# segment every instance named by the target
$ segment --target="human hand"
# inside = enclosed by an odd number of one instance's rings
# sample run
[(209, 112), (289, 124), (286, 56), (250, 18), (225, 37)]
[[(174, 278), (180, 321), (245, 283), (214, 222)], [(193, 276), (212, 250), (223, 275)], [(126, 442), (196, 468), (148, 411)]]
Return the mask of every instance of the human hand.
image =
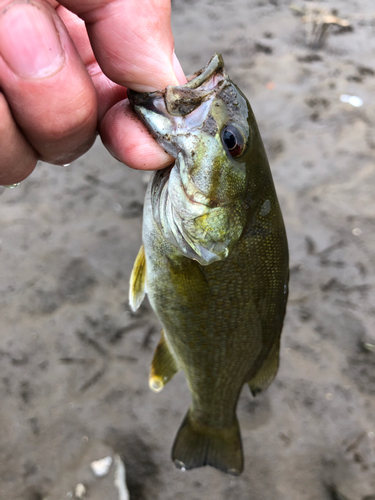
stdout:
[(150, 91), (185, 82), (185, 77), (173, 51), (174, 44), (170, 23), (170, 0), (63, 0), (58, 3), (53, 0), (0, 0), (0, 185), (10, 185), (21, 181), (33, 171), (38, 159), (59, 165), (68, 164), (91, 148), (98, 130), (104, 143), (114, 156), (132, 168), (147, 169), (161, 168), (170, 164), (171, 158), (156, 143), (132, 112), (126, 97), (126, 87), (139, 91)]

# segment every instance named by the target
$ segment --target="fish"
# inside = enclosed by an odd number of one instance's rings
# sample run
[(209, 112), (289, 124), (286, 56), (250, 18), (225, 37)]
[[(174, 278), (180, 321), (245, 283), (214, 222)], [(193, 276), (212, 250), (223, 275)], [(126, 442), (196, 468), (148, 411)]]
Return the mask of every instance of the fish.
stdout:
[(152, 391), (159, 392), (179, 370), (183, 370), (191, 395), (191, 404), (175, 438), (172, 450), (172, 459), (177, 468), (188, 470), (207, 465), (235, 476), (243, 471), (243, 450), (236, 409), (242, 386), (247, 383), (253, 396), (266, 389), (278, 371), (280, 338), (287, 303), (289, 270), (286, 232), (267, 157), (253, 112), (247, 99), (226, 73), (222, 56), (216, 53), (204, 68), (189, 77), (187, 83), (148, 93), (128, 92), (128, 98), (134, 111), (163, 149), (175, 159), (169, 167), (153, 172), (145, 195), (142, 236), (143, 243), (136, 259), (130, 279), (129, 298), (131, 308), (136, 311), (147, 293), (151, 305), (161, 322), (163, 330), (152, 361), (149, 384)]

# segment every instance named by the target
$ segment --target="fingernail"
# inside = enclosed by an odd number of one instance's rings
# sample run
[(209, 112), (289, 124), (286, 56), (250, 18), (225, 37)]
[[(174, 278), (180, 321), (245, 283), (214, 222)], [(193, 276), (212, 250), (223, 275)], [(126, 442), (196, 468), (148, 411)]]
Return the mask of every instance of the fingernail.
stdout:
[(173, 56), (173, 68), (178, 81), (180, 85), (182, 85), (186, 83), (187, 81), (186, 77), (179, 61), (174, 51)]
[(63, 66), (64, 56), (58, 32), (51, 14), (43, 8), (30, 3), (17, 2), (3, 11), (0, 18), (0, 54), (12, 71), (21, 78), (44, 78), (56, 73)]

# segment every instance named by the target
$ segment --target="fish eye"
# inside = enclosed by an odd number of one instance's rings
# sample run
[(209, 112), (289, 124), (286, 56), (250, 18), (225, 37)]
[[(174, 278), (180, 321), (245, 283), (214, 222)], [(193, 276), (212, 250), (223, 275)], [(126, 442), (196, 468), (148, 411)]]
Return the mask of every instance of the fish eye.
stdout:
[(243, 152), (245, 148), (245, 141), (243, 135), (237, 127), (233, 124), (228, 124), (222, 131), (222, 140), (231, 156), (234, 157), (239, 157)]

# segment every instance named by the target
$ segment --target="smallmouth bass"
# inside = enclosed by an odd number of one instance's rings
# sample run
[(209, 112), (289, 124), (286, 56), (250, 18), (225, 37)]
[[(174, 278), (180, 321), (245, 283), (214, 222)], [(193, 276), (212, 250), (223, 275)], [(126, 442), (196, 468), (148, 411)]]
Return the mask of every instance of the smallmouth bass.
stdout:
[(129, 92), (129, 99), (134, 110), (164, 150), (176, 159), (172, 166), (154, 173), (149, 184), (144, 204), (143, 243), (133, 268), (130, 283), (130, 305), (136, 311), (147, 292), (151, 304), (163, 326), (163, 331), (153, 359), (150, 376), (150, 388), (157, 392), (182, 368), (185, 374), (192, 397), (191, 405), (175, 439), (172, 451), (172, 459), (177, 467), (188, 469), (209, 465), (232, 475), (239, 475), (243, 469), (243, 454), (236, 408), (242, 386), (247, 382), (253, 395), (267, 388), (278, 371), (280, 337), (285, 313), (288, 291), (288, 247), (283, 220), (264, 148), (254, 115), (246, 98), (227, 75), (221, 55), (216, 53), (203, 69), (191, 76), (185, 86), (168, 86), (165, 90), (149, 93)]

